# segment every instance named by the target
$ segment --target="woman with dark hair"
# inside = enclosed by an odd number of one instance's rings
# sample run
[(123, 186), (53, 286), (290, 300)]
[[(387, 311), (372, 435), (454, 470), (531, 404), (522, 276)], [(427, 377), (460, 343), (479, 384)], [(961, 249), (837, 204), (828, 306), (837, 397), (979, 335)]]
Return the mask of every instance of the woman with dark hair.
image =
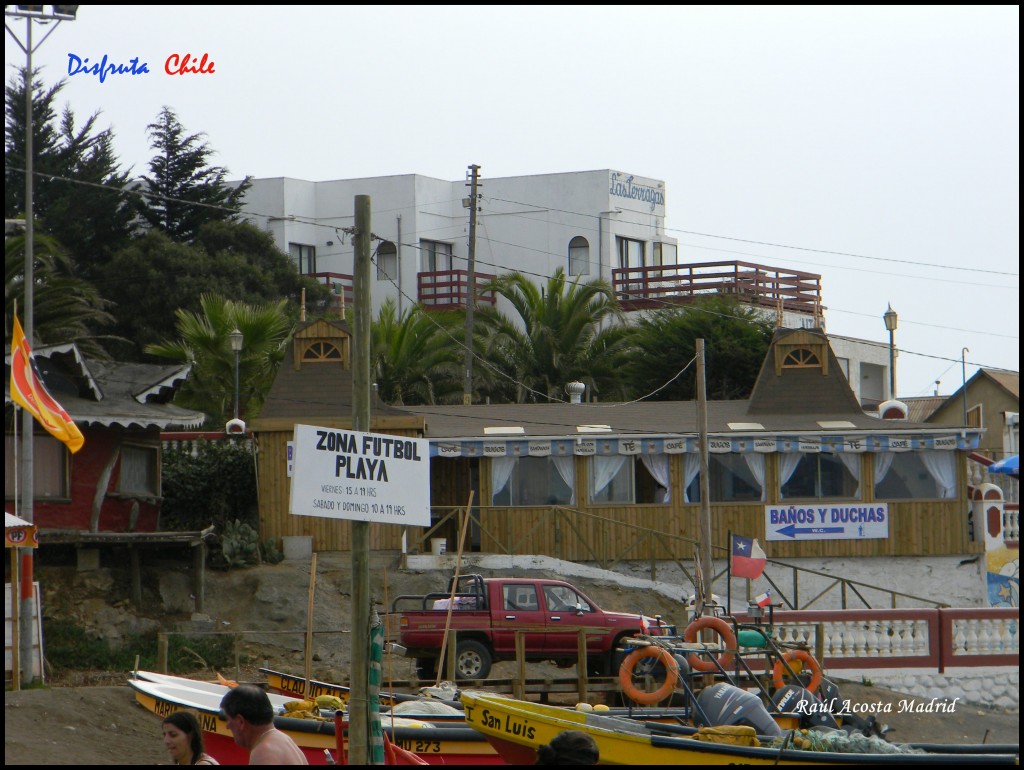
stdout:
[(536, 765), (594, 765), (598, 763), (599, 751), (594, 739), (585, 732), (574, 730), (559, 733), (549, 744), (541, 745), (537, 750)]
[(180, 765), (218, 765), (217, 760), (205, 753), (203, 744), (202, 731), (195, 716), (187, 711), (176, 711), (166, 717), (163, 723), (163, 739), (164, 745), (175, 764)]

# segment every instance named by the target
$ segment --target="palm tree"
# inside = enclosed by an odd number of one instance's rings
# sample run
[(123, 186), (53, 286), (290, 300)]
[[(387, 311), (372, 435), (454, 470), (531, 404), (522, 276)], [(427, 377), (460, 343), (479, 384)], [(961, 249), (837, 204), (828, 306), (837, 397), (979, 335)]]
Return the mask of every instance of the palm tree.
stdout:
[(495, 366), (505, 371), (517, 381), (514, 398), (519, 403), (565, 398), (564, 386), (573, 379), (583, 382), (595, 393), (601, 393), (605, 398), (619, 396), (623, 391), (616, 374), (628, 348), (629, 330), (617, 322), (602, 330), (602, 322), (621, 319), (621, 314), (611, 286), (601, 278), (581, 284), (578, 279), (568, 284), (563, 269), (559, 268), (542, 289), (532, 279), (518, 272), (505, 274), (493, 280), (487, 287), (511, 302), (519, 320), (510, 319), (491, 307), (479, 310), (480, 323), (492, 334), (489, 353)]
[[(89, 282), (76, 276), (70, 260), (55, 240), (44, 234), (36, 233), (34, 239), (35, 258), (32, 269), (34, 310), (33, 315), (34, 343), (53, 344), (73, 342), (85, 356), (101, 359), (110, 359), (97, 334), (97, 328), (113, 323), (113, 317), (107, 310), (110, 303), (102, 298), (96, 288)], [(8, 238), (5, 244), (5, 290), (6, 338), (9, 343), (15, 301), (19, 302), (19, 314), (24, 314), (25, 235)]]
[(239, 362), (240, 414), (250, 419), (258, 415), (284, 354), (284, 349), (293, 328), (286, 311), (287, 299), (264, 305), (254, 305), (228, 300), (215, 295), (203, 294), (200, 299), (201, 313), (177, 310), (177, 340), (147, 345), (145, 353), (185, 363), (190, 362), (194, 365), (189, 379), (182, 387), (175, 401), (182, 406), (200, 410), (207, 414), (207, 424), (221, 424), (233, 416), (234, 378), (234, 353), (230, 346), (230, 334), (236, 328), (243, 333), (243, 345)]
[(456, 316), (448, 314), (427, 314), (420, 306), (414, 306), (399, 315), (395, 301), (389, 297), (383, 304), (371, 329), (371, 366), (380, 398), (391, 405), (437, 404), (451, 401), (461, 392), (460, 371), (461, 354), (456, 342), (459, 338)]

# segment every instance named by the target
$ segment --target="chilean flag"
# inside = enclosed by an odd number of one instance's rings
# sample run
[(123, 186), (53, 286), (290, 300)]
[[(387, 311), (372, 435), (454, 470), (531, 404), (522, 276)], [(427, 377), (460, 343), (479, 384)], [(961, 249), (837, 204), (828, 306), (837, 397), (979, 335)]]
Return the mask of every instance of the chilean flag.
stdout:
[(764, 593), (757, 596), (754, 601), (758, 607), (762, 608), (766, 607), (771, 604), (771, 593), (770, 589)]
[(759, 545), (757, 540), (733, 534), (732, 538), (731, 551), (731, 572), (733, 576), (750, 579), (759, 578), (763, 573), (767, 559), (766, 555)]

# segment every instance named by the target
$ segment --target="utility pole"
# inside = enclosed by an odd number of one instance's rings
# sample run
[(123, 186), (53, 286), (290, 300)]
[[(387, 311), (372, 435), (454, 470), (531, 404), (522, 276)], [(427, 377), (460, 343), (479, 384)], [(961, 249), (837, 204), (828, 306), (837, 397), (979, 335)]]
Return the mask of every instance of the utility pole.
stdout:
[[(369, 679), (370, 659), (369, 522), (351, 520), (352, 623), (349, 716), (349, 764), (362, 765), (369, 763), (370, 727)], [(371, 234), (371, 197), (366, 195), (356, 195), (354, 200), (355, 218), (353, 286), (352, 372), (353, 378), (353, 427), (355, 431), (368, 432), (370, 427), (370, 400), (371, 266), (370, 254)]]
[(697, 413), (700, 460), (700, 519), (699, 523), (700, 541), (700, 564), (704, 588), (703, 604), (706, 608), (712, 601), (713, 562), (712, 555), (712, 529), (710, 497), (707, 412), (705, 370), (705, 339), (696, 339), (696, 367)]
[(466, 312), (465, 328), (464, 383), (463, 401), (464, 405), (472, 404), (473, 382), (473, 335), (474, 313), (476, 297), (475, 258), (477, 216), (478, 210), (478, 174), (480, 166), (473, 164), (468, 167), (470, 172), (470, 182), (466, 183), (470, 186), (469, 209), (469, 229), (468, 252)]

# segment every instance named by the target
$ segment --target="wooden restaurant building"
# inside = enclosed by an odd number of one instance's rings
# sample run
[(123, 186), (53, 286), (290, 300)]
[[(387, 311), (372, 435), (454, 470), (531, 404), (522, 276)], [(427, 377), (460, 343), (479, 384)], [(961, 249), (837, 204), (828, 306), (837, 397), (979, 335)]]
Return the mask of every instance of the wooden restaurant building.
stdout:
[[(934, 555), (982, 553), (984, 541), (971, 533), (966, 455), (979, 444), (980, 428), (908, 422), (893, 401), (878, 408), (889, 420), (865, 411), (854, 396), (824, 334), (816, 329), (778, 329), (749, 400), (708, 401), (709, 485), (715, 547), (725, 548), (729, 530), (769, 542), (773, 558)], [(430, 440), (431, 505), (438, 528), (371, 525), (371, 547), (383, 549), (422, 548), (427, 536), (457, 537), (456, 519), (449, 515), (474, 497), (468, 550), (490, 553), (551, 555), (576, 561), (603, 560), (616, 553), (630, 559), (692, 558), (692, 543), (699, 535), (700, 461), (696, 402), (579, 403), (389, 407), (373, 399), (370, 432), (417, 436)], [(351, 429), (350, 335), (344, 322), (318, 320), (299, 328), (260, 416), (252, 425), (258, 444), (261, 538), (311, 534), (315, 550), (347, 550), (350, 546), (348, 522), (289, 515), (288, 445), (296, 423)]]

